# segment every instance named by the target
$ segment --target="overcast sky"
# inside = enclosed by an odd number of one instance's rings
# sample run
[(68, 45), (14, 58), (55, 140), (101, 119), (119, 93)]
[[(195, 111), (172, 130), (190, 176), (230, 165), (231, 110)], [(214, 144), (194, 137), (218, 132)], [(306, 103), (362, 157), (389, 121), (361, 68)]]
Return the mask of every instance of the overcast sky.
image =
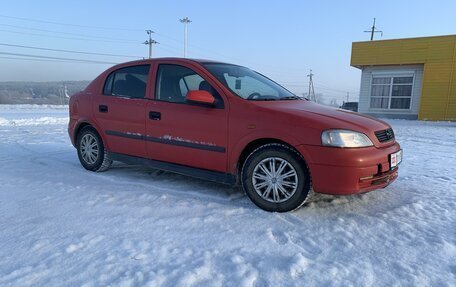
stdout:
[(117, 63), (134, 59), (129, 57), (76, 54), (7, 46), (4, 44), (143, 57), (147, 57), (147, 46), (140, 44), (146, 40), (145, 28), (156, 32), (153, 37), (161, 44), (154, 46), (153, 57), (183, 56), (183, 26), (178, 19), (187, 16), (193, 21), (189, 25), (188, 57), (215, 59), (243, 65), (254, 69), (276, 80), (295, 92), (303, 92), (307, 90), (309, 68), (315, 75), (315, 90), (336, 97), (344, 97), (347, 91), (354, 95), (359, 91), (360, 70), (349, 66), (352, 42), (368, 40), (370, 34), (362, 32), (372, 27), (372, 18), (376, 16), (378, 29), (383, 30), (383, 38), (376, 34), (376, 39), (383, 39), (456, 34), (456, 1), (264, 1), (163, 1), (85, 1), (28, 1), (17, 0), (2, 2), (0, 13), (0, 81), (25, 81), (90, 80), (112, 64), (63, 62), (52, 59), (31, 60), (23, 55), (91, 60), (101, 62)]

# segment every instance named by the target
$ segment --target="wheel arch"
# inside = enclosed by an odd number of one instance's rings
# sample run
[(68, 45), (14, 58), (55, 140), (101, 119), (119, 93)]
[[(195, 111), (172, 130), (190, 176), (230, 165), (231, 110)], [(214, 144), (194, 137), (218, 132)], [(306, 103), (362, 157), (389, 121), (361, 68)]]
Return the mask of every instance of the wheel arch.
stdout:
[(244, 148), (239, 155), (237, 159), (236, 170), (236, 174), (238, 175), (238, 179), (241, 173), (241, 169), (247, 158), (253, 151), (262, 146), (269, 144), (274, 144), (274, 143), (283, 145), (289, 148), (295, 152), (301, 155), (305, 163), (305, 159), (303, 155), (296, 149), (290, 144), (280, 139), (274, 138), (259, 138), (249, 142)]
[(89, 126), (93, 128), (98, 134), (101, 138), (106, 149), (108, 147), (106, 139), (104, 134), (100, 132), (100, 129), (93, 123), (87, 120), (82, 120), (75, 126), (73, 137), (74, 143), (76, 143), (78, 135), (83, 128)]

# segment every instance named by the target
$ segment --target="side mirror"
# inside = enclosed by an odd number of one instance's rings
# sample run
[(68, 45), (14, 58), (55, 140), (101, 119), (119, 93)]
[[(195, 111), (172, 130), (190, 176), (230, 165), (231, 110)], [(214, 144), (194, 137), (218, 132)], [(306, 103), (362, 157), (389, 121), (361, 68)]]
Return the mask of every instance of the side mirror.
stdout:
[(207, 91), (203, 90), (194, 90), (188, 92), (186, 97), (186, 101), (199, 104), (208, 105), (212, 106), (215, 105), (215, 100), (214, 96)]

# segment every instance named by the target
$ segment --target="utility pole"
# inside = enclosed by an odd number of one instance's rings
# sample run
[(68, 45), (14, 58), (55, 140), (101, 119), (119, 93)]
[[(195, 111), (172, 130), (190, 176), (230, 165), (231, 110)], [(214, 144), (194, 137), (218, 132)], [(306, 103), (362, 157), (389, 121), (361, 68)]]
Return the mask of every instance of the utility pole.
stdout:
[(310, 71), (309, 75), (306, 76), (309, 77), (309, 87), (308, 94), (309, 100), (316, 102), (316, 99), (314, 89), (313, 79), (314, 73), (313, 75), (311, 68)]
[(187, 28), (188, 24), (192, 22), (188, 17), (186, 17), (181, 19), (180, 18), (180, 22), (184, 24), (184, 58), (188, 57), (187, 56)]
[(375, 27), (376, 22), (376, 18), (374, 18), (373, 23), (373, 25), (370, 30), (366, 31), (363, 32), (371, 33), (371, 37), (370, 40), (372, 41), (374, 38), (374, 33), (381, 33), (381, 37), (383, 37), (383, 31), (377, 30), (376, 25)]
[(347, 102), (349, 102), (349, 92), (347, 92)]
[(146, 30), (147, 35), (148, 33), (149, 39), (142, 44), (144, 44), (149, 46), (149, 59), (153, 58), (152, 57), (152, 45), (156, 44), (160, 44), (158, 42), (152, 39), (152, 33), (155, 33), (151, 30)]

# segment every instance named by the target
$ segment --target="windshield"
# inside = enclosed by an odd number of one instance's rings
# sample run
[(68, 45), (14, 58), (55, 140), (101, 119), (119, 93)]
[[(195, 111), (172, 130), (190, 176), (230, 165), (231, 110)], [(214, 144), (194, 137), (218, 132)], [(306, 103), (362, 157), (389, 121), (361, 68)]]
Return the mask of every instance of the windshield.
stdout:
[(260, 101), (273, 100), (296, 100), (300, 98), (279, 85), (271, 80), (254, 71), (244, 67), (228, 64), (222, 64), (210, 63), (204, 65), (220, 82), (237, 95), (244, 99)]

